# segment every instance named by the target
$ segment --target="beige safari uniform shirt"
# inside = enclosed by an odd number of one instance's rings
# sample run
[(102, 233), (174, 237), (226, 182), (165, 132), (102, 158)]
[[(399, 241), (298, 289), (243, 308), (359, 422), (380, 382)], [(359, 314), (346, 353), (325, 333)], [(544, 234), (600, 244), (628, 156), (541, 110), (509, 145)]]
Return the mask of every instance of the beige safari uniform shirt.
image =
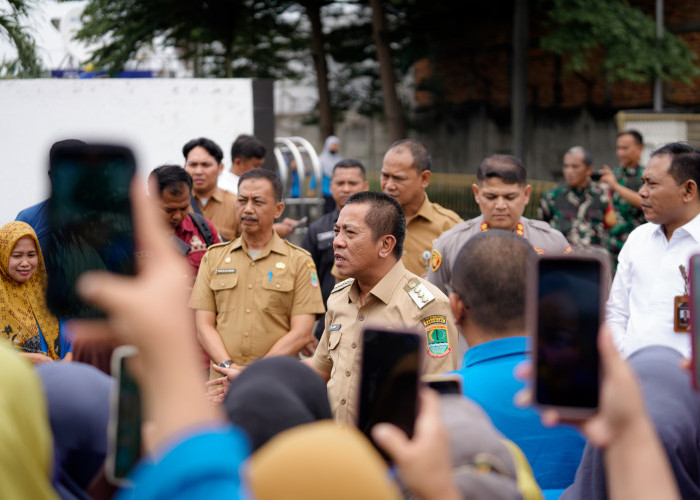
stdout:
[(284, 240), (274, 232), (272, 239), (255, 259), (251, 259), (242, 236), (231, 242), (211, 246), (203, 258), (189, 304), (194, 309), (216, 312), (216, 327), (233, 362), (240, 365), (246, 365), (266, 354), (276, 341), (289, 332), (291, 316), (303, 314), (323, 314), (325, 310), (320, 290), (319, 282), (314, 262), (308, 252)]
[[(204, 207), (199, 198), (195, 196), (200, 209), (205, 217), (212, 222), (223, 238), (229, 241), (235, 239), (238, 233), (238, 224), (236, 214), (236, 204), (237, 196), (230, 192), (217, 187)], [(189, 211), (194, 212), (193, 206), (189, 206)]]
[(431, 284), (408, 271), (400, 260), (366, 296), (365, 305), (360, 306), (358, 285), (351, 279), (338, 283), (329, 297), (324, 331), (312, 361), (315, 368), (330, 375), (328, 394), (333, 414), (337, 420), (355, 425), (358, 412), (361, 366), (362, 329), (367, 325), (385, 328), (418, 328), (425, 332), (427, 352), (425, 357), (424, 374), (439, 374), (456, 369), (458, 364), (457, 349), (458, 331), (454, 322), (447, 297)]
[(421, 277), (425, 278), (428, 272), (431, 251), (434, 241), (445, 231), (463, 220), (456, 213), (436, 203), (431, 203), (427, 195), (418, 211), (407, 223), (407, 229), (404, 243), (402, 260), (406, 268), (411, 272)]

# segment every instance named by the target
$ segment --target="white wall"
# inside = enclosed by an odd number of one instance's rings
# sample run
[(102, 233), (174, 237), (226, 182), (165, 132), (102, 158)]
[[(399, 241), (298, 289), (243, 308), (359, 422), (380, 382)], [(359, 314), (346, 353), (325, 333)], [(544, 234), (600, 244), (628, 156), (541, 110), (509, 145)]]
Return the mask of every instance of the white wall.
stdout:
[(134, 150), (141, 175), (164, 163), (184, 164), (181, 149), (188, 140), (198, 137), (207, 137), (215, 141), (224, 151), (224, 164), (230, 166), (230, 146), (239, 133), (253, 133), (253, 106), (252, 81), (248, 79), (100, 79), (79, 80), (58, 79), (39, 79), (35, 80), (0, 80), (0, 151), (2, 155), (0, 190), (0, 225), (12, 220), (20, 210), (47, 197), (50, 189), (47, 174), (49, 148), (55, 141), (68, 138), (128, 144)]

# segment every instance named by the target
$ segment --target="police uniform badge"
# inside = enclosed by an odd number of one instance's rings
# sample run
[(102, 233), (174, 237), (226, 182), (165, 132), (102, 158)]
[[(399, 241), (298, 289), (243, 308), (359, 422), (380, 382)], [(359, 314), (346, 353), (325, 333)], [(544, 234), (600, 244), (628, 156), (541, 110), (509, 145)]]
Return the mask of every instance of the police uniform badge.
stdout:
[(439, 268), (442, 262), (442, 256), (438, 250), (434, 249), (433, 248), (431, 255), (431, 260), (430, 264), (432, 272), (436, 272)]
[(442, 315), (431, 315), (422, 319), (421, 322), (425, 328), (427, 344), (427, 353), (432, 357), (440, 358), (448, 355), (452, 350), (449, 343), (446, 316)]

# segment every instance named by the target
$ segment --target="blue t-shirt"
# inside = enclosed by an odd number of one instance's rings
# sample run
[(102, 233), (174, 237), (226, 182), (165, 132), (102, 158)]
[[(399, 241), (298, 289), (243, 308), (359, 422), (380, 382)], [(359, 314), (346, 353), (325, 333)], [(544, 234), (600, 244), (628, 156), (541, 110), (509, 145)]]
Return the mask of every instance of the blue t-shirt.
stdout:
[(48, 200), (44, 200), (19, 212), (15, 220), (25, 222), (33, 228), (36, 234), (43, 254), (44, 254), (47, 246), (49, 233), (48, 212)]
[[(66, 321), (60, 321), (59, 337), (60, 343), (60, 359), (63, 359), (67, 353), (72, 351), (72, 339), (66, 327)], [(48, 355), (48, 346), (45, 339), (40, 327), (37, 322), (37, 327), (39, 330), (40, 336), (40, 348), (43, 353)]]
[(135, 487), (130, 489), (121, 489), (115, 497), (118, 500), (132, 499), (145, 500), (158, 500), (162, 499), (177, 500), (224, 498), (228, 500), (234, 500), (252, 498), (243, 485), (240, 476), (240, 467), (249, 454), (249, 446), (246, 436), (228, 424), (227, 424), (215, 429), (201, 430), (181, 438), (169, 450), (161, 450), (154, 459), (141, 461), (130, 475)]
[(462, 368), (455, 372), (463, 377), (463, 391), (465, 395), (476, 402), (487, 412), (495, 427), (509, 439), (519, 446), (531, 464), (535, 478), (543, 490), (560, 489), (568, 487), (572, 483), (583, 452), (585, 440), (577, 430), (568, 426), (560, 426), (549, 428), (543, 426), (538, 413), (533, 408), (519, 408), (514, 405), (514, 395), (526, 385), (514, 377), (514, 370), (517, 365), (529, 358), (528, 338), (524, 336), (500, 338), (468, 348), (464, 358)]

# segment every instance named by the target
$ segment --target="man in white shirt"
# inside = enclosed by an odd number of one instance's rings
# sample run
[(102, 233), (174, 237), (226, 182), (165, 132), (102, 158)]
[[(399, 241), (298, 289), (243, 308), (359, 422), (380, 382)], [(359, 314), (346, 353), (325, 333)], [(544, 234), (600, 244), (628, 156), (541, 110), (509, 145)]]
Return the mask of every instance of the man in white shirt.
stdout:
[(232, 164), (229, 170), (223, 170), (218, 177), (218, 187), (236, 194), (238, 186), (238, 181), (241, 175), (248, 171), (262, 167), (265, 160), (266, 148), (263, 143), (253, 136), (240, 134), (236, 139), (232, 145), (231, 152)]
[(690, 334), (674, 325), (674, 318), (682, 314), (682, 303), (688, 304), (688, 288), (687, 275), (689, 256), (700, 252), (700, 200), (698, 190), (700, 183), (700, 150), (683, 143), (670, 143), (654, 152), (642, 176), (642, 186), (639, 192), (642, 202), (641, 207), (648, 222), (634, 230), (629, 236), (619, 255), (618, 266), (607, 305), (607, 320), (617, 347), (625, 357), (646, 345), (664, 345), (676, 349), (686, 357), (690, 357)]

